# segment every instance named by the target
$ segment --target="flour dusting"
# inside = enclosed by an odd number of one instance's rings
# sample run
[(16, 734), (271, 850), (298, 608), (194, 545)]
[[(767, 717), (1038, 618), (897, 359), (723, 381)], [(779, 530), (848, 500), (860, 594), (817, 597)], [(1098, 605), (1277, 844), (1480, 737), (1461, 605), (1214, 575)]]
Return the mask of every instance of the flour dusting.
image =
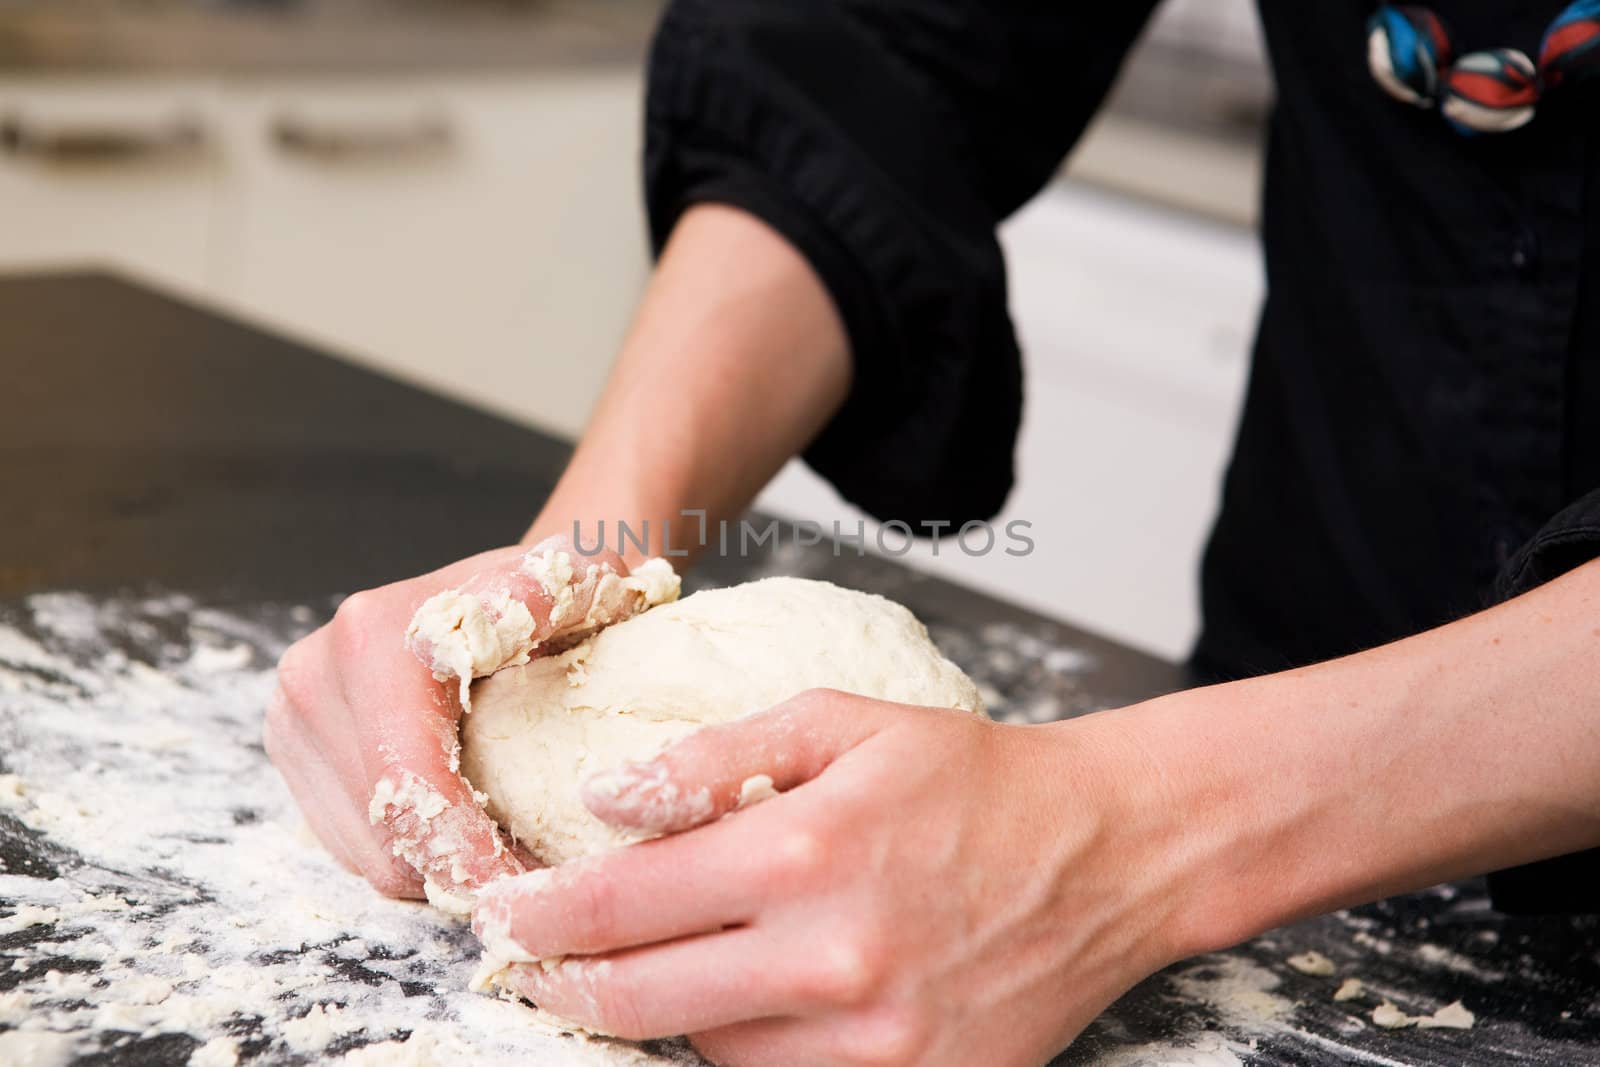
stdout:
[(277, 655), (318, 617), (306, 607), (258, 607), (237, 615), (176, 595), (107, 599), (58, 592), (0, 610), (0, 1064), (61, 1063), (99, 1052), (205, 1065), (341, 1060), (361, 1064), (656, 1064), (701, 1062), (682, 1043), (659, 1043), (649, 1049), (567, 1035), (519, 1004), (469, 992), (479, 946), (464, 924), (421, 904), (387, 900), (333, 862), (312, 840), (259, 741)]

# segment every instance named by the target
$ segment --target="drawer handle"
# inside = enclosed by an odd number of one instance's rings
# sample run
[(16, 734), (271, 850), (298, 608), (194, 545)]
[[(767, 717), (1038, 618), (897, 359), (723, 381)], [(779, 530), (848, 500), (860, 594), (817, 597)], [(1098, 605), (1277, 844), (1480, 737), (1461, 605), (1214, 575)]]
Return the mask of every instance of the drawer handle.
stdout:
[(320, 119), (288, 112), (271, 121), (270, 138), (283, 152), (320, 161), (390, 160), (432, 155), (448, 149), (454, 141), (451, 125), (443, 115), (425, 114), (400, 120), (368, 119)]
[(208, 138), (204, 125), (198, 118), (186, 115), (150, 122), (122, 119), (71, 118), (67, 119), (33, 118), (15, 112), (0, 116), (0, 150), (12, 155), (60, 164), (132, 161), (193, 154), (205, 147)]

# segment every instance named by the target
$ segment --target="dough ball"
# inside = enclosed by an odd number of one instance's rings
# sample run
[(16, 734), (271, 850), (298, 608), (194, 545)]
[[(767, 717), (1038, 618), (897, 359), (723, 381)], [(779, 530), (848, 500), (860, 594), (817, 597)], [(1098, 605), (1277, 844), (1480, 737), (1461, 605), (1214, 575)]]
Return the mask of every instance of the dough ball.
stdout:
[(579, 785), (585, 777), (628, 761), (647, 759), (704, 725), (727, 722), (774, 706), (806, 689), (825, 687), (903, 703), (985, 712), (974, 682), (938, 652), (924, 628), (906, 608), (880, 597), (808, 579), (773, 578), (724, 589), (701, 592), (621, 622), (559, 655), (501, 671), (473, 686), (472, 710), (461, 722), (462, 770), (474, 787), (488, 795), (488, 812), (541, 861), (553, 865), (640, 839), (596, 820), (581, 803)]

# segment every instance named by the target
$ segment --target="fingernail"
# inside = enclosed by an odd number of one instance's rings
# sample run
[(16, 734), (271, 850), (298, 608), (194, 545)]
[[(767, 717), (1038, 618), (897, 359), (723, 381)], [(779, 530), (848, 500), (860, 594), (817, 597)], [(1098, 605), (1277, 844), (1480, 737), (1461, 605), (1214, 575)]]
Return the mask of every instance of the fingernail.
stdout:
[(581, 790), (589, 797), (614, 801), (622, 799), (624, 794), (636, 789), (643, 777), (642, 771), (646, 764), (638, 763), (626, 763), (617, 767), (595, 773), (587, 777), (581, 784)]
[(667, 767), (658, 761), (628, 764), (590, 776), (581, 786), (585, 804), (604, 819), (650, 833), (677, 833), (702, 825), (714, 815), (715, 805), (709, 788), (683, 790), (670, 778)]

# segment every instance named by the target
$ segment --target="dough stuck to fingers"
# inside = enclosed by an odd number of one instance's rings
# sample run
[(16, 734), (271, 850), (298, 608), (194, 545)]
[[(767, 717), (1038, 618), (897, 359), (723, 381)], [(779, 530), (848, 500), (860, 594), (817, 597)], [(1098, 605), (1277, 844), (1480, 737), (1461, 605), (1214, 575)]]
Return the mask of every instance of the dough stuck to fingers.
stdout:
[[(681, 582), (669, 563), (661, 559), (647, 560), (623, 577), (607, 562), (590, 562), (561, 549), (536, 547), (525, 555), (517, 573), (479, 590), (449, 589), (430, 598), (417, 609), (406, 632), (406, 645), (427, 665), (439, 682), (456, 682), (463, 710), (470, 711), (471, 682), (509, 666), (526, 663), (540, 646), (568, 647), (599, 629), (677, 597)], [(548, 614), (538, 619), (513, 584), (513, 579), (531, 580), (549, 605)]]

